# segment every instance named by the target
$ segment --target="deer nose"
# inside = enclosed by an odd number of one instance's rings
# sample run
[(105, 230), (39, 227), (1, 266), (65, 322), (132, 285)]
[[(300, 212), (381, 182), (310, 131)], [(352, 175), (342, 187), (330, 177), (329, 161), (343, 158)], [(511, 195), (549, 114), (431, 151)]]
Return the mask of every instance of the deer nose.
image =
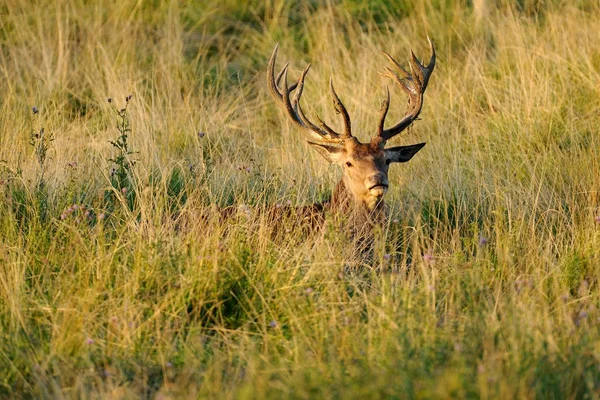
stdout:
[(365, 182), (367, 187), (378, 186), (388, 186), (388, 181), (387, 177), (384, 173), (378, 172), (367, 177)]
[(384, 173), (379, 172), (369, 176), (365, 180), (365, 185), (371, 194), (375, 196), (383, 196), (389, 185), (387, 177)]

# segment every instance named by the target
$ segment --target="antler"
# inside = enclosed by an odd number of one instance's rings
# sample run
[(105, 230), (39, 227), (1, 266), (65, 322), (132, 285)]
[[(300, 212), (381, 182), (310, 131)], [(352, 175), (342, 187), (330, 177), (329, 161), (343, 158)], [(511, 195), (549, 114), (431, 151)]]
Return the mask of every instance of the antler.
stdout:
[(408, 127), (412, 122), (416, 120), (421, 110), (423, 103), (423, 97), (430, 77), (434, 69), (436, 60), (436, 53), (432, 42), (428, 37), (431, 53), (431, 57), (429, 63), (426, 67), (422, 65), (411, 50), (410, 73), (407, 71), (387, 53), (383, 52), (393, 65), (403, 76), (403, 78), (389, 68), (385, 67), (386, 71), (383, 75), (394, 79), (403, 89), (408, 94), (409, 98), (408, 105), (404, 117), (396, 124), (388, 129), (384, 129), (384, 123), (389, 107), (389, 89), (387, 93), (387, 99), (383, 101), (380, 120), (378, 128), (378, 136), (385, 141), (400, 133)]
[[(335, 131), (319, 118), (320, 127), (311, 122), (305, 115), (300, 105), (300, 101), (304, 85), (305, 78), (312, 64), (308, 64), (296, 82), (289, 87), (287, 77), (288, 65), (287, 62), (275, 78), (275, 65), (279, 45), (277, 44), (274, 49), (268, 65), (267, 76), (267, 85), (272, 95), (284, 108), (288, 115), (295, 124), (310, 134), (313, 139), (320, 142), (337, 143), (343, 143), (344, 141), (353, 137), (351, 133), (351, 122), (348, 112), (335, 91), (332, 81), (330, 79), (330, 87), (334, 101), (334, 105), (336, 112), (342, 114), (344, 125), (344, 130), (341, 134)], [(295, 89), (296, 92), (291, 100), (290, 95)], [(280, 90), (280, 84), (283, 77), (283, 88)]]

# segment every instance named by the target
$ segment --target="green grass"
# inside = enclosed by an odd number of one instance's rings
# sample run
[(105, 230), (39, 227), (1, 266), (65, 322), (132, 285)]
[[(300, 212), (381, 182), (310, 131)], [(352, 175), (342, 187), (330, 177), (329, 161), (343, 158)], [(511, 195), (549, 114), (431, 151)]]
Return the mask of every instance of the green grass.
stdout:
[[(307, 1), (294, 5), (279, 0), (240, 2), (117, 2), (32, 2), (8, 0), (0, 8), (0, 398), (598, 398), (600, 394), (600, 286), (600, 113), (600, 47), (600, 8), (596, 2), (481, 1)], [(435, 39), (439, 61), (429, 85), (421, 119), (394, 144), (429, 143), (410, 163), (391, 168), (390, 221), (379, 235), (372, 263), (347, 271), (348, 240), (333, 222), (321, 235), (307, 236), (294, 225), (271, 235), (271, 222), (254, 211), (272, 204), (306, 205), (328, 196), (340, 173), (314, 154), (269, 96), (265, 86), (266, 63), (276, 42), (280, 43), (280, 62), (290, 61), (293, 77), (312, 61), (304, 98), (307, 112), (340, 126), (326, 88), (331, 74), (362, 141), (374, 133), (387, 81), (381, 77), (384, 50), (405, 62), (410, 45), (420, 57), (427, 55), (426, 35)], [(401, 90), (393, 86), (389, 122), (401, 117), (406, 102)], [(217, 216), (219, 206), (237, 206), (239, 214), (223, 223)], [(32, 135), (43, 129), (49, 139), (45, 159)], [(117, 114), (132, 93), (125, 115), (131, 131), (125, 131)], [(126, 132), (129, 150), (120, 152), (112, 143)]]

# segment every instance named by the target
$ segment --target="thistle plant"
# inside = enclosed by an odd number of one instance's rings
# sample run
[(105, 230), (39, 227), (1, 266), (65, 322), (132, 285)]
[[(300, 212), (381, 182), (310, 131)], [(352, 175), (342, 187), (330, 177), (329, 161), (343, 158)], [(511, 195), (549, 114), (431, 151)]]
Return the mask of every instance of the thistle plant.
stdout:
[[(46, 170), (46, 163), (49, 151), (52, 147), (51, 143), (54, 141), (54, 135), (51, 133), (47, 133), (44, 127), (40, 127), (39, 129), (34, 128), (35, 124), (33, 121), (31, 131), (29, 144), (33, 147), (36, 160), (39, 167), (39, 173), (34, 192), (34, 196), (36, 201), (40, 219), (43, 221), (46, 219), (48, 207), (48, 196), (46, 188), (45, 176)], [(32, 111), (34, 118), (39, 114), (39, 110), (36, 106), (32, 107)]]
[[(127, 201), (129, 208), (133, 208), (134, 193), (133, 189), (134, 185), (133, 170), (135, 162), (131, 157), (136, 152), (131, 149), (128, 141), (131, 131), (131, 127), (127, 109), (133, 95), (129, 94), (125, 99), (125, 106), (119, 109), (114, 106), (114, 111), (117, 116), (117, 129), (120, 134), (116, 140), (109, 141), (116, 151), (116, 156), (107, 160), (114, 164), (111, 170), (110, 177), (111, 183), (114, 188), (123, 194)], [(113, 104), (113, 100), (109, 97), (108, 103)]]
[[(51, 148), (51, 142), (54, 141), (54, 136), (52, 133), (48, 134), (43, 126), (42, 128), (36, 129), (32, 128), (29, 144), (34, 148), (35, 155), (40, 171), (38, 182), (38, 187), (44, 186), (44, 177), (46, 170), (46, 161), (48, 157), (48, 153)], [(39, 112), (38, 107), (33, 107), (32, 110), (34, 116), (38, 116)]]

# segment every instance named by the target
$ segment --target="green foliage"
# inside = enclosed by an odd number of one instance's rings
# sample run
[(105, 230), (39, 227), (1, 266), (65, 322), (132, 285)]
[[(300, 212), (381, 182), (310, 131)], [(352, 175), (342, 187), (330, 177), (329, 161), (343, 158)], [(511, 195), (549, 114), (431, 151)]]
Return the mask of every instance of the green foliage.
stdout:
[[(115, 166), (111, 171), (110, 177), (113, 188), (117, 191), (117, 195), (122, 194), (126, 200), (126, 204), (130, 210), (133, 210), (135, 198), (135, 177), (133, 168), (135, 163), (131, 156), (136, 153), (130, 147), (128, 142), (131, 131), (130, 122), (127, 112), (127, 107), (132, 96), (128, 95), (126, 98), (126, 104), (124, 108), (114, 110), (118, 118), (117, 124), (117, 128), (120, 134), (118, 138), (110, 143), (117, 152), (113, 158), (109, 158), (108, 161), (113, 162)], [(107, 194), (109, 203), (113, 203), (109, 207), (110, 209), (115, 202), (115, 193), (112, 191)]]
[(563, 271), (565, 283), (569, 291), (572, 295), (576, 295), (582, 284), (587, 286), (589, 281), (592, 277), (596, 282), (597, 278), (594, 275), (593, 271), (590, 271), (589, 261), (583, 256), (577, 253), (573, 253), (565, 256), (561, 264), (561, 270)]
[(342, 0), (338, 6), (347, 11), (358, 21), (365, 23), (373, 22), (378, 25), (387, 23), (391, 20), (398, 20), (409, 16), (415, 7), (415, 3), (409, 1), (387, 0), (379, 0), (375, 1), (363, 0)]
[(176, 166), (171, 172), (169, 180), (167, 184), (167, 195), (169, 199), (170, 207), (171, 212), (175, 212), (181, 209), (185, 204), (187, 200), (188, 196), (188, 186), (186, 177), (184, 173), (180, 167)]

